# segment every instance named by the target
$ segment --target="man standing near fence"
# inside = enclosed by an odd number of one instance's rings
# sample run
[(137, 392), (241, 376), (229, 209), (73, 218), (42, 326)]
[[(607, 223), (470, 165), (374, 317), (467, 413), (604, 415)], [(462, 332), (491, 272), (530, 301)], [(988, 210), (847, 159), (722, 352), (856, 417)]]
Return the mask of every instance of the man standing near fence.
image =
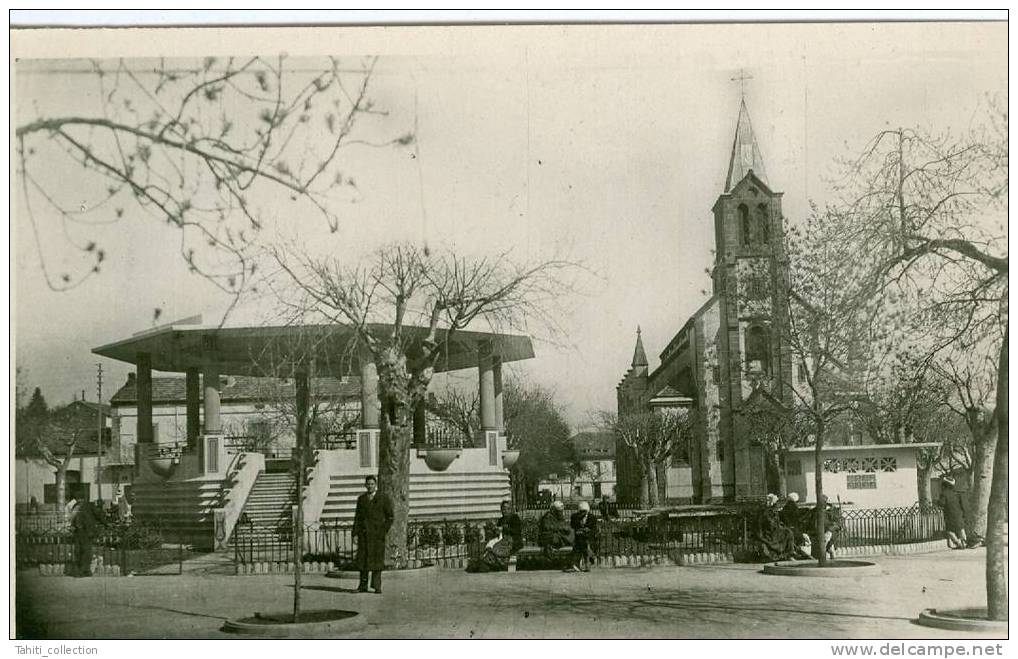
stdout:
[(75, 548), (76, 576), (85, 577), (92, 575), (92, 566), (94, 541), (98, 531), (98, 520), (92, 503), (86, 499), (77, 505), (72, 522), (72, 532)]
[(359, 583), (358, 592), (367, 592), (369, 572), (371, 577), (371, 586), (375, 593), (381, 593), (381, 572), (384, 568), (386, 536), (394, 518), (392, 502), (389, 497), (377, 492), (377, 478), (373, 475), (368, 475), (365, 479), (366, 492), (358, 497), (354, 521), (353, 532), (357, 542), (356, 562), (359, 572)]

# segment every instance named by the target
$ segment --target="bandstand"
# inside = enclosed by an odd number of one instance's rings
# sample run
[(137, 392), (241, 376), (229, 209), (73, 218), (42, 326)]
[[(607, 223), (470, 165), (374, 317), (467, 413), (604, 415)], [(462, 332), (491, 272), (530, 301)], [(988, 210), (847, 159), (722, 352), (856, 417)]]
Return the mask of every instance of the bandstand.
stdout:
[[(278, 486), (280, 475), (268, 473), (265, 454), (229, 445), (219, 413), (222, 376), (288, 377), (306, 385), (311, 377), (357, 377), (361, 383), (359, 428), (346, 441), (315, 448), (301, 505), (305, 523), (349, 522), (366, 474), (377, 472), (380, 426), (377, 368), (352, 327), (337, 325), (226, 327), (202, 324), (200, 316), (142, 332), (92, 350), (96, 354), (136, 366), (137, 427), (135, 432), (133, 493), (135, 517), (153, 522), (199, 548), (221, 546), (228, 541), (242, 514), (275, 523), (289, 515), (296, 502), (293, 486)], [(497, 517), (499, 502), (509, 496), (508, 468), (519, 454), (508, 450), (502, 410), (502, 364), (534, 357), (531, 340), (526, 336), (471, 331), (439, 332), (434, 338), (442, 351), (434, 367), (437, 373), (477, 368), (481, 427), (472, 444), (464, 446), (428, 429), (423, 404), (414, 410), (414, 443), (411, 451), (410, 514), (413, 519), (486, 519)], [(184, 374), (186, 394), (186, 442), (153, 437), (152, 371)], [(427, 328), (403, 327), (402, 334), (407, 353), (412, 354), (427, 333)], [(393, 330), (390, 325), (369, 325), (366, 330), (381, 339)]]

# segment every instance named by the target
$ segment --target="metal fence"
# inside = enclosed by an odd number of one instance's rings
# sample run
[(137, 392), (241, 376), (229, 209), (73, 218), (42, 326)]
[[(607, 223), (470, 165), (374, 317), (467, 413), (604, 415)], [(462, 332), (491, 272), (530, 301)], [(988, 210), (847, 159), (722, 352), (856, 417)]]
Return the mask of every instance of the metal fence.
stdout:
[[(100, 526), (92, 541), (88, 562), (91, 573), (111, 576), (181, 574), (183, 561), (194, 554), (189, 547), (172, 535), (149, 526), (135, 524), (105, 524)], [(79, 548), (71, 531), (64, 526), (55, 528), (17, 531), (15, 539), (15, 559), (17, 568), (22, 569), (41, 567), (58, 574), (80, 575)]]
[[(751, 562), (759, 559), (757, 530), (762, 511), (761, 506), (743, 506), (711, 511), (683, 511), (679, 509), (649, 513), (632, 509), (610, 510), (608, 516), (593, 512), (599, 519), (595, 550), (601, 557), (662, 558), (677, 562), (689, 554), (720, 554)], [(838, 520), (839, 529), (835, 535), (838, 547), (907, 544), (944, 538), (943, 516), (940, 509), (916, 506), (907, 508), (865, 509), (835, 509), (830, 514)], [(440, 521), (411, 521), (408, 528), (406, 562), (412, 565), (456, 559), (469, 560), (480, 556), (485, 542), (497, 533), (493, 519), (487, 522), (444, 520)], [(260, 562), (286, 563), (294, 561), (293, 533), (285, 529), (268, 529), (245, 525), (236, 530), (234, 536), (234, 559), (238, 565)], [(341, 569), (352, 565), (356, 550), (351, 523), (307, 525), (304, 530), (302, 559), (307, 562), (332, 563)], [(531, 546), (538, 545), (541, 510), (521, 510), (524, 543)], [(812, 518), (812, 509), (804, 508), (800, 511), (803, 522), (796, 531), (811, 534), (808, 521)]]
[[(497, 533), (493, 522), (476, 522), (453, 520), (435, 521), (412, 521), (408, 524), (406, 561), (410, 564), (445, 561), (452, 559), (468, 559), (479, 556), (485, 541)], [(241, 525), (236, 528), (232, 539), (235, 562), (239, 565), (261, 562), (284, 563), (293, 561), (295, 544), (292, 531), (283, 528), (271, 529), (250, 525)], [(302, 547), (302, 561), (332, 563), (339, 569), (352, 566), (357, 551), (351, 523), (316, 523), (305, 526)]]

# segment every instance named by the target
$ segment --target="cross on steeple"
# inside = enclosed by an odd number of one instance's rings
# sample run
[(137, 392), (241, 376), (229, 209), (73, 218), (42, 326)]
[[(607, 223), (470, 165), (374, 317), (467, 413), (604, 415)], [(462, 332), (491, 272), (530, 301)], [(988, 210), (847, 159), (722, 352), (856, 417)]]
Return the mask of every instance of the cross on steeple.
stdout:
[(753, 77), (745, 73), (745, 70), (740, 68), (738, 76), (731, 78), (732, 82), (738, 81), (740, 85), (740, 94), (742, 99), (746, 98), (745, 97), (745, 81), (748, 80), (753, 79)]

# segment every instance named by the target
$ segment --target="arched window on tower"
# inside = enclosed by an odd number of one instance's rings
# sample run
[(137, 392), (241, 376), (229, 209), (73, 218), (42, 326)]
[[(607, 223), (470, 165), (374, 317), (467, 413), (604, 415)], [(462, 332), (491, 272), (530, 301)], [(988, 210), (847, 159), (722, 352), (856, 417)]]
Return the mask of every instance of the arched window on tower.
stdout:
[(740, 244), (747, 247), (751, 242), (749, 208), (744, 204), (739, 204), (738, 209), (740, 237)]
[(753, 325), (746, 331), (746, 363), (748, 371), (751, 373), (770, 374), (770, 334), (767, 327), (760, 325)]
[(762, 244), (769, 244), (769, 214), (766, 204), (759, 204), (756, 208), (756, 238), (755, 242)]

